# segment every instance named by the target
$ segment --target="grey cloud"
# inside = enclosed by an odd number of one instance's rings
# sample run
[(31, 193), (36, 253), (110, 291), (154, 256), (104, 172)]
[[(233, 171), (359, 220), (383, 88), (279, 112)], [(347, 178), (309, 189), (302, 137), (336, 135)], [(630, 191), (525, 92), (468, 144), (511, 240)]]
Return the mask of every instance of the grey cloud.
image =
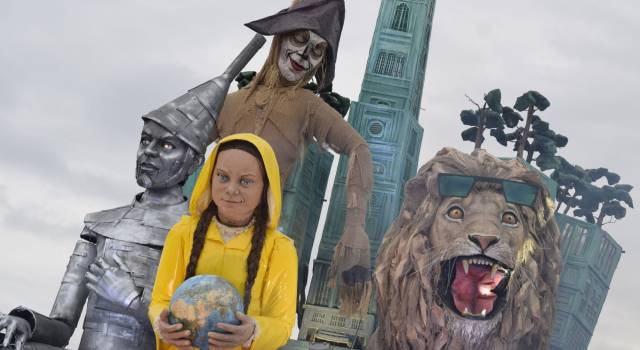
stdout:
[(0, 189), (0, 223), (2, 230), (7, 236), (16, 235), (16, 233), (30, 233), (40, 237), (47, 237), (51, 238), (72, 235), (78, 236), (82, 227), (81, 221), (76, 225), (69, 225), (58, 221), (48, 215), (39, 207), (34, 203), (33, 207), (26, 208), (17, 206), (13, 204), (6, 194), (6, 190), (3, 185)]

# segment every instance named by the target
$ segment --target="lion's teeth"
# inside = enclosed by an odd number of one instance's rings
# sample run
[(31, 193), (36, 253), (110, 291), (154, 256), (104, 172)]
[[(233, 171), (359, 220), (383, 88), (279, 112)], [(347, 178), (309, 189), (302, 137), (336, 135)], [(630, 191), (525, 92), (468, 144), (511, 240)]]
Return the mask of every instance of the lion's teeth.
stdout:
[(466, 276), (467, 273), (468, 274), (469, 267), (469, 263), (468, 260), (463, 260), (462, 262), (464, 271)]
[(466, 316), (471, 315), (471, 314), (468, 309), (466, 306), (463, 312), (463, 316)]
[(487, 311), (486, 309), (483, 309), (481, 312), (482, 317), (486, 317)]
[(490, 278), (492, 279), (494, 278), (496, 274), (498, 269), (498, 265), (497, 264), (493, 264), (491, 271), (491, 273)]

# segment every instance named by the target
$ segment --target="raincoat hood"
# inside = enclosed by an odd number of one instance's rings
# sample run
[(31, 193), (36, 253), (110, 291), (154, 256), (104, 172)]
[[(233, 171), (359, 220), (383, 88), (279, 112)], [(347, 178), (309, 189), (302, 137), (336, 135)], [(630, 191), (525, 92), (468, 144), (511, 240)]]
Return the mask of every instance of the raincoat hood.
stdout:
[(272, 229), (276, 229), (278, 223), (281, 211), (281, 194), (279, 170), (275, 154), (270, 145), (263, 139), (253, 134), (247, 133), (241, 133), (228, 136), (219, 141), (207, 159), (202, 168), (194, 187), (191, 198), (189, 208), (190, 215), (194, 217), (199, 217), (209, 205), (212, 201), (211, 190), (211, 180), (215, 162), (220, 146), (225, 143), (235, 140), (244, 140), (254, 145), (258, 150), (261, 156), (269, 183), (269, 187), (267, 191), (269, 212), (269, 219), (268, 228)]

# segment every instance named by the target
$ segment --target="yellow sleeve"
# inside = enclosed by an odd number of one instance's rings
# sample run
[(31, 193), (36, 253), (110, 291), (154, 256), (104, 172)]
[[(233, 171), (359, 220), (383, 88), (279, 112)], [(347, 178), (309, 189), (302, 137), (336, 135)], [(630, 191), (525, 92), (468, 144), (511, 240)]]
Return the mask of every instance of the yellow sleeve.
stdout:
[(191, 226), (189, 223), (191, 217), (183, 217), (169, 232), (164, 245), (157, 272), (148, 313), (149, 318), (152, 324), (164, 309), (168, 308), (170, 300), (174, 292), (184, 280), (186, 273), (186, 267), (184, 254), (185, 248), (185, 237), (189, 237)]
[(274, 248), (269, 258), (268, 267), (263, 283), (263, 291), (261, 303), (262, 311), (260, 316), (250, 315), (257, 321), (259, 332), (250, 349), (255, 350), (269, 350), (276, 349), (287, 343), (295, 323), (296, 314), (297, 272), (298, 259), (293, 243), (290, 239), (284, 237), (276, 240)]

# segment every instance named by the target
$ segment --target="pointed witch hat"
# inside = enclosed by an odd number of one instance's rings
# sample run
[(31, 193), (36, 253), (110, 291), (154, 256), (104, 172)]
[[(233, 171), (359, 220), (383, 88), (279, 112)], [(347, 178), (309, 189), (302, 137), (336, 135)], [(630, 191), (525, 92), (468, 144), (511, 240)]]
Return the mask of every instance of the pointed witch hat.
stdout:
[(344, 22), (345, 12), (344, 0), (302, 0), (293, 4), (290, 8), (284, 9), (273, 15), (244, 24), (248, 27), (258, 33), (265, 35), (276, 35), (303, 29), (311, 30), (326, 40), (330, 49), (326, 51), (325, 64), (325, 69), (319, 69), (316, 73), (316, 78), (319, 84), (319, 90), (324, 91), (331, 85), (335, 75), (335, 66), (340, 38)]

